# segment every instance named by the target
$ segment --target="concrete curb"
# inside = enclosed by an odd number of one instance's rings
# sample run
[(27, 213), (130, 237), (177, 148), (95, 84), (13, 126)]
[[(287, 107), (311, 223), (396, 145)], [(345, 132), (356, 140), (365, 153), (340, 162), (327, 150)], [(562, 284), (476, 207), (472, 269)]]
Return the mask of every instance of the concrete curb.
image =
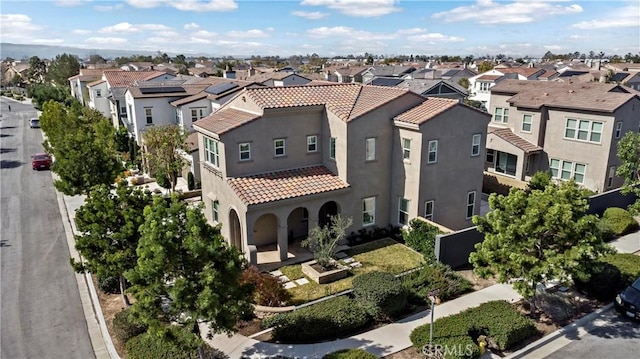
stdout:
[(603, 313), (612, 309), (614, 303), (610, 303), (605, 306), (589, 314), (584, 316), (575, 322), (564, 327), (542, 338), (511, 354), (505, 357), (504, 359), (520, 359), (532, 354), (537, 350), (559, 338), (570, 332), (577, 331), (582, 328), (589, 332), (595, 328), (595, 325), (589, 325), (592, 321)]
[[(87, 327), (93, 349), (97, 359), (120, 359), (109, 334), (99, 301), (95, 287), (89, 273), (81, 274), (76, 274), (76, 278), (84, 313), (87, 323)], [(75, 243), (73, 230), (70, 217), (63, 196), (60, 192), (56, 191), (57, 198), (71, 258), (77, 260), (81, 260), (79, 253), (75, 249)], [(55, 180), (55, 173), (51, 175)]]

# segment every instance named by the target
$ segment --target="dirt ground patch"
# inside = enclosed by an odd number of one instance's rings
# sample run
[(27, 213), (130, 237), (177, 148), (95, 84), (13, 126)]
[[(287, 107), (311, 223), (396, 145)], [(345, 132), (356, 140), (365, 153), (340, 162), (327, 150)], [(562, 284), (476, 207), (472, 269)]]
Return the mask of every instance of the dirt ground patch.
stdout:
[(114, 346), (120, 358), (125, 359), (126, 357), (126, 351), (123, 344), (119, 343), (113, 332), (113, 319), (117, 313), (124, 309), (121, 294), (108, 294), (99, 289), (97, 279), (92, 274), (92, 279), (97, 293), (101, 308), (107, 327), (109, 334), (114, 344)]
[(476, 291), (488, 287), (497, 283), (497, 281), (493, 278), (489, 278), (487, 279), (481, 278), (474, 273), (472, 269), (466, 269), (462, 270), (457, 270), (456, 273), (471, 282), (473, 286), (473, 290)]

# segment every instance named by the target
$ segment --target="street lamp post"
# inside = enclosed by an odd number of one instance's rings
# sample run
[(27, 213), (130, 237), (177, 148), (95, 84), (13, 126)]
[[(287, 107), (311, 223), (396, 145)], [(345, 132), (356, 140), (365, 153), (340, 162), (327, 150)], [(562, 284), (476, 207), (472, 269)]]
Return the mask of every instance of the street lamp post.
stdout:
[(428, 294), (429, 298), (431, 302), (431, 316), (430, 331), (430, 335), (429, 346), (432, 347), (433, 337), (434, 312), (434, 309), (436, 304), (437, 296), (439, 292), (439, 288), (435, 290), (431, 291)]

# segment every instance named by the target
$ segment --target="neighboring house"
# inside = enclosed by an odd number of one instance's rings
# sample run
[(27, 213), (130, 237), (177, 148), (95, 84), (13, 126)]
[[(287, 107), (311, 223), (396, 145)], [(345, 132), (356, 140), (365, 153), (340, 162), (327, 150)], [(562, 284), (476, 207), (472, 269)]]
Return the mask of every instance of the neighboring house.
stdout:
[(209, 67), (210, 68), (204, 67), (198, 67), (197, 63), (195, 68), (187, 68), (189, 75), (205, 78), (215, 76), (216, 76), (218, 72), (221, 72), (221, 69), (217, 68)]
[[(476, 76), (477, 74), (476, 72), (470, 69), (466, 68), (460, 69), (450, 69), (442, 72), (441, 76), (440, 76), (443, 80), (447, 80), (453, 83), (457, 84), (463, 78), (468, 80), (472, 77)], [(466, 88), (465, 91), (469, 91)]]
[(426, 99), (405, 89), (355, 84), (324, 84), (284, 87), (246, 88), (215, 112), (193, 124), (199, 138), (203, 200), (206, 206), (205, 215), (212, 224), (222, 224), (222, 234), (246, 255), (252, 264), (257, 264), (257, 251), (266, 251), (275, 246), (282, 261), (288, 259), (288, 244), (306, 237), (313, 227), (326, 224), (330, 216), (340, 213), (354, 219), (349, 231), (407, 225), (411, 219), (422, 215), (449, 228), (458, 229), (472, 226), (471, 217), (479, 212), (486, 130), (490, 116), (453, 100), (437, 98)]
[(271, 72), (256, 74), (252, 76), (247, 77), (246, 81), (261, 83), (267, 86), (288, 86), (303, 85), (307, 84), (312, 80), (302, 75), (290, 72), (279, 72)]
[(495, 68), (486, 72), (478, 74), (469, 78), (469, 100), (478, 101), (484, 104), (488, 111), (490, 107), (489, 101), (491, 97), (490, 88), (502, 81), (506, 79), (529, 80), (536, 80), (547, 71), (541, 68), (523, 67), (507, 68)]
[(363, 74), (371, 67), (359, 66), (347, 66), (345, 67), (331, 67), (325, 70), (325, 80), (333, 82), (344, 83), (364, 83), (374, 76), (363, 78)]
[(637, 90), (635, 91), (640, 91), (640, 72), (636, 72), (631, 76), (627, 78), (623, 84), (624, 85), (631, 88)]
[(103, 74), (107, 69), (80, 69), (79, 74), (71, 77), (67, 80), (69, 80), (71, 95), (84, 105), (88, 104), (90, 97), (90, 93), (87, 86), (88, 84), (101, 79)]
[(456, 99), (460, 101), (467, 97), (468, 94), (466, 90), (460, 86), (451, 82), (439, 79), (409, 79), (380, 77), (376, 77), (367, 83), (368, 85), (381, 86), (386, 86), (404, 88), (408, 89), (413, 92), (426, 97), (440, 97)]
[(21, 78), (25, 83), (28, 82), (28, 78), (27, 73), (29, 69), (29, 63), (15, 63), (15, 62), (8, 65), (6, 69), (2, 74), (2, 83), (9, 83), (17, 76)]
[(565, 180), (573, 178), (584, 187), (600, 193), (621, 186), (624, 180), (615, 174), (620, 162), (617, 156), (617, 143), (625, 133), (638, 130), (640, 126), (640, 97), (637, 92), (619, 85), (593, 82), (589, 83), (570, 83), (506, 80), (491, 88), (491, 113), (493, 117), (488, 130), (487, 142), (486, 171), (527, 182), (536, 171), (551, 171), (553, 178)]

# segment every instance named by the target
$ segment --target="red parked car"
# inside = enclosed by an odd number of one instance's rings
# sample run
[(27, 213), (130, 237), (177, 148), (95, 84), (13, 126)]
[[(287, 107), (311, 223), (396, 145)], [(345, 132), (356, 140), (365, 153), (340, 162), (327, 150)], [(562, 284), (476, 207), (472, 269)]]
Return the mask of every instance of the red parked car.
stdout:
[(48, 154), (44, 153), (37, 153), (39, 154), (34, 154), (32, 157), (32, 169), (35, 170), (45, 169), (49, 169), (52, 163), (52, 159), (51, 158)]

